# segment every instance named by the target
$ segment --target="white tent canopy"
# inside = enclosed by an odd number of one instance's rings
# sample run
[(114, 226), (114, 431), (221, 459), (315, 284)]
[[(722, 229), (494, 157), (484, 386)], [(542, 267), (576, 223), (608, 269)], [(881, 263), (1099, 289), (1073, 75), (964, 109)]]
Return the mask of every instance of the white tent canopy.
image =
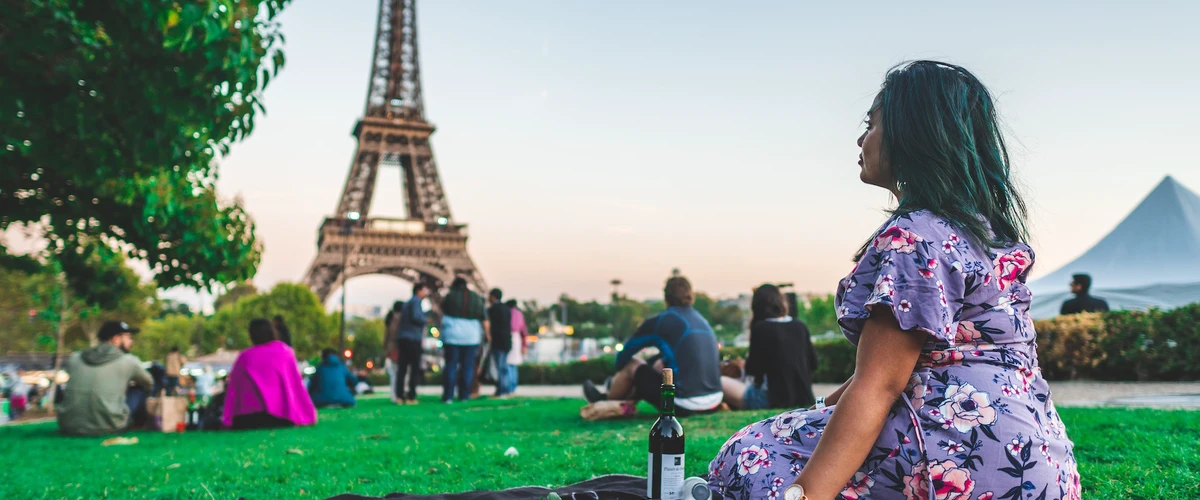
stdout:
[(1093, 281), (1092, 295), (1108, 300), (1111, 309), (1145, 309), (1152, 307), (1168, 309), (1200, 301), (1200, 197), (1168, 176), (1119, 224), (1095, 245), (1073, 261), (1031, 283), (1035, 296), (1031, 310), (1033, 317), (1037, 319), (1056, 316), (1062, 303), (1071, 297), (1067, 287), (1072, 275), (1078, 273), (1091, 274)]

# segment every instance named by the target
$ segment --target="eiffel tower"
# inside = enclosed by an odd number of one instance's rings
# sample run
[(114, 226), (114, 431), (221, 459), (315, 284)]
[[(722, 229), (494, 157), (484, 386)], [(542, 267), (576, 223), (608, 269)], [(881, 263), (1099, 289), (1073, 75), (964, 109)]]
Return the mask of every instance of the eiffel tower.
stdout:
[[(349, 278), (371, 274), (391, 275), (413, 282), (429, 283), (436, 298), (454, 277), (461, 276), (479, 291), (487, 290), (486, 283), (466, 250), (467, 234), (465, 225), (454, 222), (435, 162), (429, 139), (435, 128), (425, 119), (421, 89), (415, 0), (380, 0), (375, 46), (364, 117), (356, 125), (353, 132), (357, 145), (343, 192), (334, 215), (325, 219), (319, 229), (317, 254), (306, 273), (304, 282), (324, 302), (336, 286)], [(407, 219), (369, 217), (369, 211), (380, 166), (397, 166), (402, 169), (402, 181)]]

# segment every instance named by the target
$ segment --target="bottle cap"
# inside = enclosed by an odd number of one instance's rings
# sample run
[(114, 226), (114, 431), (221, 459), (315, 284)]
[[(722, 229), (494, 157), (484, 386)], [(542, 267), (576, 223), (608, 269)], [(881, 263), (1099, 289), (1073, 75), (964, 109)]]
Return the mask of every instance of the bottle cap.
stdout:
[(663, 377), (663, 385), (673, 385), (673, 370), (669, 368), (665, 368), (662, 373)]

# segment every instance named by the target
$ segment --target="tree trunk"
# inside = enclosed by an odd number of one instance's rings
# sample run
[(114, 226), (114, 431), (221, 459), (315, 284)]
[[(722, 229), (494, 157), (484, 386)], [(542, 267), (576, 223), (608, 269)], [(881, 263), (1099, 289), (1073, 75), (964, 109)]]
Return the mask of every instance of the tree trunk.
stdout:
[(55, 416), (55, 408), (58, 384), (58, 375), (62, 368), (65, 332), (69, 313), (67, 291), (64, 278), (60, 275), (60, 283), (62, 286), (62, 290), (60, 294), (61, 300), (60, 305), (62, 309), (60, 315), (57, 326), (56, 339), (56, 346), (53, 376), (49, 390), (49, 395), (47, 407), (48, 415)]

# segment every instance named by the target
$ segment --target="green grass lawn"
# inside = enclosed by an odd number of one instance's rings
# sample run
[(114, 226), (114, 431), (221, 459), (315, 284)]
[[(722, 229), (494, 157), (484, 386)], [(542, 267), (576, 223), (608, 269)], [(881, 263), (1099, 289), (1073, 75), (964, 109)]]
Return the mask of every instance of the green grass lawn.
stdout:
[[(645, 475), (646, 434), (654, 418), (648, 414), (630, 421), (584, 422), (578, 415), (582, 400), (485, 400), (447, 406), (425, 398), (419, 406), (398, 407), (383, 399), (366, 399), (355, 409), (322, 411), (317, 427), (269, 431), (168, 434), (138, 433), (139, 445), (102, 447), (100, 438), (59, 437), (55, 423), (0, 427), (0, 499), (74, 498), (192, 498), (205, 499), (322, 498), (341, 493), (380, 495), (397, 491), (419, 493), (505, 488), (526, 485), (561, 485), (611, 473)], [(1077, 447), (1086, 498), (1200, 498), (1200, 412), (1108, 409), (1064, 409), (1062, 413)], [(688, 439), (687, 474), (700, 475), (728, 436), (745, 424), (774, 413), (769, 411), (715, 414), (684, 419)], [(519, 449), (518, 457), (503, 456), (509, 446)]]

